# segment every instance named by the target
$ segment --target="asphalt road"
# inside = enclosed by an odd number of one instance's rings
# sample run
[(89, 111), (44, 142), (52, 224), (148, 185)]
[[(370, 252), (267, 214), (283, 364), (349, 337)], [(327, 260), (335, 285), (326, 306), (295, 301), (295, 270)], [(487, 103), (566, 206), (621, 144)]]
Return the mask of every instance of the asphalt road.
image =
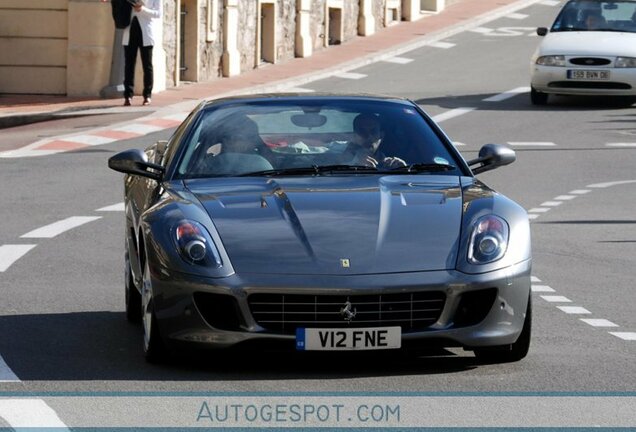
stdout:
[[(636, 276), (636, 146), (616, 145), (636, 143), (635, 109), (608, 98), (593, 99), (554, 97), (546, 108), (529, 104), (529, 58), (539, 41), (533, 28), (550, 24), (558, 8), (538, 3), (511, 16), (498, 19), (475, 31), (466, 31), (445, 40), (446, 45), (424, 47), (401, 55), (397, 62), (380, 62), (348, 72), (365, 75), (346, 78), (333, 77), (303, 85), (307, 90), (385, 93), (411, 98), (437, 119), (468, 160), (486, 143), (508, 143), (518, 152), (515, 164), (480, 176), (484, 182), (523, 205), (531, 215), (535, 281), (533, 338), (529, 356), (518, 364), (478, 365), (471, 354), (456, 349), (429, 353), (421, 358), (396, 355), (278, 355), (190, 358), (160, 366), (146, 364), (142, 358), (141, 329), (125, 322), (123, 299), (123, 212), (97, 210), (122, 202), (122, 176), (107, 169), (106, 159), (117, 151), (132, 147), (143, 148), (155, 140), (169, 137), (171, 130), (136, 139), (50, 156), (1, 160), (0, 245), (37, 245), (0, 275), (0, 355), (19, 380), (0, 384), (3, 391), (330, 391), (609, 392), (635, 391), (636, 383), (636, 327), (634, 280)], [(26, 233), (73, 216), (100, 218), (51, 238), (20, 238)]]

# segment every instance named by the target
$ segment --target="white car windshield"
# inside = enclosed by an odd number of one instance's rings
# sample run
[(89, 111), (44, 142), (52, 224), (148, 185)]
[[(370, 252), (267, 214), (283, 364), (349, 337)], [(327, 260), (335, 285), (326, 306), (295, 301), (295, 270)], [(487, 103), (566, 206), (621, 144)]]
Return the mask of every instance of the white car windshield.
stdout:
[(552, 26), (551, 32), (570, 31), (604, 31), (627, 32), (636, 32), (636, 2), (628, 0), (606, 1), (584, 0), (572, 0), (566, 4)]

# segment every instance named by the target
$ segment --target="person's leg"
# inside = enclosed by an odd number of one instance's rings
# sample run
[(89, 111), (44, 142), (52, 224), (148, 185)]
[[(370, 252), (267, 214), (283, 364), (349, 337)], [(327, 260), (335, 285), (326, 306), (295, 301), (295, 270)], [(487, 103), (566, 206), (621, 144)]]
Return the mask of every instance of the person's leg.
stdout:
[(146, 46), (141, 48), (141, 57), (144, 74), (144, 87), (143, 91), (144, 101), (149, 103), (152, 93), (154, 81), (154, 76), (152, 60), (153, 46)]
[(125, 104), (129, 104), (130, 100), (134, 94), (135, 68), (136, 66), (137, 52), (143, 45), (141, 30), (139, 23), (136, 17), (131, 21), (129, 44), (125, 48), (125, 67), (124, 90), (124, 96), (126, 100)]

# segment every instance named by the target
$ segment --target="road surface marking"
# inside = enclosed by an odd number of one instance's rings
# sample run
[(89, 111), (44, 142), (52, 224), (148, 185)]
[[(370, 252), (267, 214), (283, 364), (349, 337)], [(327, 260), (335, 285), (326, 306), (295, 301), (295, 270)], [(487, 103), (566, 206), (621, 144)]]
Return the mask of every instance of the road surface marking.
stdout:
[(540, 208), (533, 208), (527, 211), (530, 213), (544, 213), (549, 211), (551, 209), (549, 208), (544, 208), (538, 207)]
[(338, 72), (333, 75), (333, 77), (356, 80), (361, 79), (367, 77), (367, 75), (359, 73), (349, 72)]
[(594, 327), (619, 327), (618, 325), (608, 320), (604, 319), (579, 319), (582, 321)]
[(568, 201), (573, 199), (577, 197), (576, 196), (570, 195), (561, 195), (554, 198), (556, 200), (564, 201)]
[(457, 147), (460, 146), (464, 146), (467, 144), (460, 142), (453, 142), (453, 145)]
[(528, 214), (527, 216), (529, 220), (532, 220), (537, 218), (541, 215), (537, 214)]
[(487, 34), (493, 31), (494, 30), (489, 28), (483, 27), (476, 27), (467, 31), (472, 32), (482, 34)]
[(70, 430), (61, 420), (53, 409), (42, 400), (38, 399), (5, 399), (0, 401), (0, 417), (4, 419), (13, 428), (55, 428), (55, 431), (61, 432)]
[(52, 238), (64, 232), (90, 222), (100, 219), (102, 216), (74, 216), (37, 229), (29, 232), (21, 236), (21, 238)]
[(64, 138), (64, 141), (82, 144), (89, 146), (99, 145), (111, 143), (115, 141), (115, 139), (96, 135), (84, 134), (86, 135), (81, 135), (71, 136)]
[(162, 117), (163, 119), (179, 121), (180, 122), (184, 121), (190, 113), (188, 112), (183, 112), (179, 113), (169, 115), (163, 116)]
[(540, 3), (540, 4), (548, 6), (556, 6), (560, 4), (560, 2), (556, 0), (545, 0)]
[(538, 277), (534, 276), (531, 276), (531, 282), (541, 282), (541, 281)]
[(574, 306), (558, 306), (556, 307), (568, 314), (590, 314), (592, 313), (588, 310), (582, 307)]
[(444, 49), (448, 49), (456, 46), (456, 44), (447, 42), (437, 41), (439, 42), (433, 42), (428, 45), (428, 46), (436, 48)]
[(545, 147), (549, 147), (556, 146), (556, 144), (552, 142), (509, 142), (507, 143), (511, 146), (532, 146)]
[(415, 60), (408, 58), (396, 56), (392, 56), (394, 57), (390, 57), (382, 59), (381, 61), (390, 63), (399, 64), (407, 64), (412, 62)]
[(547, 285), (532, 285), (531, 287), (531, 291), (534, 292), (555, 292), (555, 290), (549, 286)]
[(132, 133), (136, 133), (141, 135), (145, 135), (161, 131), (166, 129), (162, 127), (145, 124), (134, 123), (116, 128), (115, 131), (127, 132)]
[(433, 120), (438, 123), (469, 113), (477, 109), (475, 108), (467, 107), (465, 108), (456, 108), (441, 114), (432, 117)]
[(126, 203), (122, 202), (116, 204), (100, 208), (95, 211), (102, 212), (116, 212), (125, 211), (125, 204)]
[(9, 367), (1, 356), (0, 357), (0, 382), (20, 382), (20, 380), (15, 374)]
[(528, 15), (520, 13), (512, 13), (505, 16), (507, 18), (513, 19), (520, 20), (524, 19), (528, 17)]
[(542, 298), (548, 302), (555, 303), (571, 303), (572, 301), (566, 297), (562, 296), (554, 295), (552, 296), (548, 295), (544, 295), (540, 297)]
[(574, 190), (569, 192), (569, 194), (577, 195), (581, 195), (586, 194), (592, 191), (588, 189), (583, 189), (581, 190)]
[(626, 180), (622, 181), (618, 181), (602, 183), (598, 183), (585, 186), (591, 188), (606, 188), (619, 185), (629, 184), (636, 183), (636, 180)]
[(0, 272), (4, 272), (16, 261), (27, 253), (37, 245), (29, 244), (22, 244), (20, 245), (4, 245), (0, 246)]
[(636, 332), (608, 332), (611, 334), (624, 340), (631, 341), (636, 341)]
[(498, 102), (506, 100), (514, 97), (520, 94), (527, 93), (530, 91), (530, 87), (519, 87), (499, 94), (482, 100), (485, 102)]
[(636, 143), (607, 143), (606, 146), (608, 147), (627, 148), (636, 148)]
[(539, 205), (546, 207), (554, 207), (558, 206), (562, 204), (562, 201), (547, 201)]

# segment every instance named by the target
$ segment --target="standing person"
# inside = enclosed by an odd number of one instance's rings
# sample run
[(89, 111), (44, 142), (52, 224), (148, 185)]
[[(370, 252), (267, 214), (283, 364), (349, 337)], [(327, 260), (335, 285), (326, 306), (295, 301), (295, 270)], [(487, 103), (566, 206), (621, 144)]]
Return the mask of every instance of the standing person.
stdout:
[(150, 105), (154, 79), (153, 72), (152, 57), (153, 47), (160, 33), (159, 28), (161, 21), (163, 9), (162, 0), (129, 0), (133, 5), (130, 25), (124, 30), (123, 37), (125, 60), (124, 95), (125, 99), (124, 106), (130, 106), (134, 91), (134, 80), (137, 51), (140, 50), (143, 69), (143, 105)]

